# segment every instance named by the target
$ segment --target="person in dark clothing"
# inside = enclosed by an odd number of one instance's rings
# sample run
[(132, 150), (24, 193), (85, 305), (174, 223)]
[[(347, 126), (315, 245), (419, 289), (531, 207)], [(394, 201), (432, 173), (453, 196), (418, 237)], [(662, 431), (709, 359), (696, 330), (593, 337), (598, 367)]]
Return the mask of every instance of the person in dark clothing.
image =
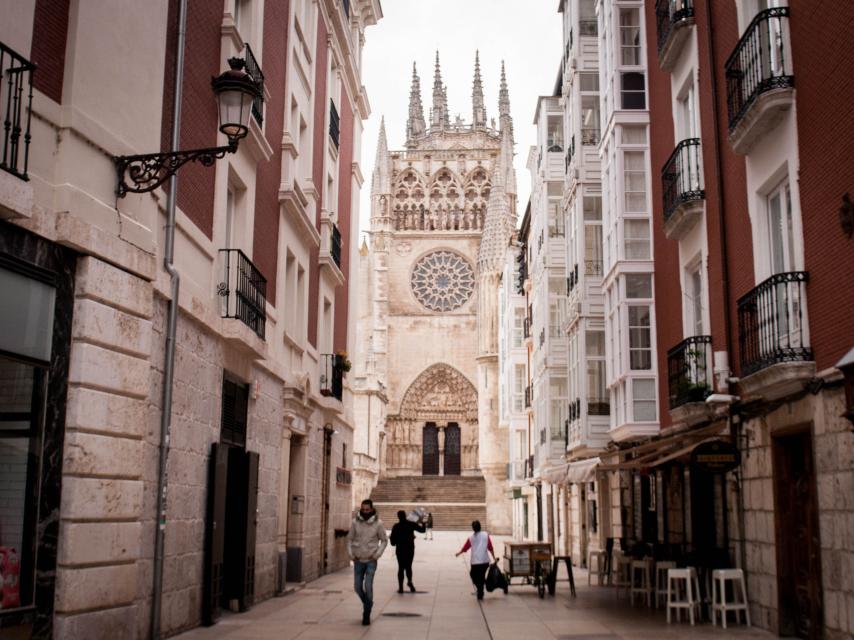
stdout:
[(413, 584), (412, 575), (412, 565), (414, 557), (414, 543), (416, 531), (424, 533), (426, 528), (421, 524), (407, 520), (405, 511), (397, 511), (399, 522), (394, 525), (391, 532), (390, 541), (391, 545), (395, 547), (395, 552), (398, 564), (398, 593), (403, 593), (403, 582), (405, 573), (410, 591), (414, 593), (416, 590)]

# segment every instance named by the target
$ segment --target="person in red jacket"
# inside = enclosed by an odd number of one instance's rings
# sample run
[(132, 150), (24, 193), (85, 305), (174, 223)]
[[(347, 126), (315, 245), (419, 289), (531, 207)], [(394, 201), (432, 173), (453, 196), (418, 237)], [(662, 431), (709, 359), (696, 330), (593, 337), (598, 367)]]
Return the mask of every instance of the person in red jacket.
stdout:
[(487, 570), (490, 564), (490, 556), (495, 560), (494, 550), (490, 536), (485, 532), (481, 530), (481, 523), (476, 519), (472, 524), (473, 534), (469, 537), (460, 551), (454, 555), (459, 556), (471, 548), (471, 558), (470, 577), (477, 590), (477, 599), (482, 600), (484, 596), (484, 584)]

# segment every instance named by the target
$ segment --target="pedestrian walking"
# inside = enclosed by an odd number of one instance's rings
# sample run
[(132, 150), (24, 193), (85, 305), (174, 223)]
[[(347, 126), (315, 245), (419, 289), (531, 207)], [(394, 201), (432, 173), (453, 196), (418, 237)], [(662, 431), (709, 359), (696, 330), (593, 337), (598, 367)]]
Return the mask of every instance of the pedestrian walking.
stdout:
[(361, 504), (358, 512), (353, 519), (349, 533), (347, 547), (349, 556), (354, 564), (354, 588), (363, 604), (362, 625), (370, 625), (370, 617), (373, 604), (373, 581), (377, 566), (377, 562), (383, 553), (388, 543), (384, 526), (378, 517), (370, 499), (364, 499)]
[(431, 512), (428, 512), (426, 523), (426, 531), (425, 540), (430, 539), (428, 540), (433, 540), (433, 517)]
[(399, 521), (393, 527), (391, 531), (390, 544), (395, 547), (395, 552), (398, 564), (398, 593), (403, 593), (403, 582), (405, 573), (409, 589), (414, 594), (416, 590), (412, 578), (412, 566), (415, 548), (414, 542), (416, 531), (423, 533), (427, 530), (418, 522), (412, 522), (407, 519), (405, 511), (401, 510), (397, 512)]
[(485, 532), (481, 530), (481, 523), (476, 520), (471, 523), (473, 534), (469, 537), (460, 551), (454, 555), (459, 556), (471, 548), (471, 557), (470, 576), (477, 592), (477, 599), (482, 600), (484, 596), (484, 586), (487, 570), (490, 564), (490, 556), (495, 560), (494, 550), (490, 536)]

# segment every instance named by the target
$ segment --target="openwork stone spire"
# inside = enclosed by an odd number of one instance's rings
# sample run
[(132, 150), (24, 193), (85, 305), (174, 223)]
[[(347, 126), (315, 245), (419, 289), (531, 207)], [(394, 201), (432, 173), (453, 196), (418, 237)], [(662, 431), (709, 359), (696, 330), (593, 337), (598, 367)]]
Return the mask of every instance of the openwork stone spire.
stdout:
[(383, 116), (381, 121), (378, 139), (375, 163), (372, 178), (372, 194), (386, 194), (391, 192), (389, 176), (388, 149), (387, 138)]
[(486, 114), (480, 68), (479, 57), (479, 51), (476, 51), (475, 67), (472, 94), (473, 116), (472, 123), (475, 128), (481, 128), (486, 126)]
[(506, 174), (509, 169), (512, 173), (512, 145), (510, 138), (509, 131), (502, 131), (502, 151), (493, 167), (491, 180), (492, 184), (487, 205), (485, 222), (478, 255), (478, 274), (498, 273), (502, 270), (504, 256), (513, 230), (515, 217), (510, 210), (510, 203), (506, 190)]
[(409, 111), (406, 136), (407, 140), (407, 147), (415, 139), (426, 133), (426, 126), (421, 95), (420, 82), (415, 63), (413, 62), (412, 82), (411, 86), (409, 104)]
[(431, 127), (437, 129), (441, 129), (448, 125), (449, 121), (449, 117), (447, 111), (447, 94), (446, 89), (442, 81), (438, 51), (437, 50), (435, 64), (433, 90), (433, 100), (431, 114)]
[(512, 119), (510, 113), (510, 107), (509, 92), (506, 80), (505, 68), (504, 61), (502, 61), (501, 72), (501, 77), (499, 95), (499, 122), (501, 131), (508, 129), (512, 135)]

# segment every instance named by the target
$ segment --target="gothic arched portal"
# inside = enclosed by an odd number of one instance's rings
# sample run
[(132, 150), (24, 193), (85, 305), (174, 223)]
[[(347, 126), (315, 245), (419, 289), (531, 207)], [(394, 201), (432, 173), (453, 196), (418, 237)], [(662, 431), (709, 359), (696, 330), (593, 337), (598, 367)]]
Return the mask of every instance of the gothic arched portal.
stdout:
[[(388, 429), (390, 436), (387, 471), (394, 475), (432, 475), (439, 473), (446, 475), (473, 474), (478, 473), (478, 453), (477, 430), (478, 409), (477, 390), (468, 378), (457, 369), (445, 363), (437, 363), (422, 371), (409, 386), (402, 399), (399, 413), (388, 417)], [(438, 451), (434, 451), (434, 441), (438, 446)]]

